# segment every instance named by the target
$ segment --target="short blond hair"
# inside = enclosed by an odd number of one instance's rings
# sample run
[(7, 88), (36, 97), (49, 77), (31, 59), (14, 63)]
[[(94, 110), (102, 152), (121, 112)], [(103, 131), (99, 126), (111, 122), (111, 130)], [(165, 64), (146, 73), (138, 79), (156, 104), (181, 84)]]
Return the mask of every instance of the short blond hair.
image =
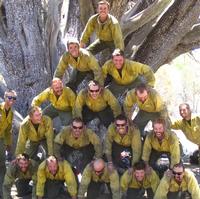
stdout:
[(28, 111), (29, 118), (30, 116), (31, 118), (33, 114), (37, 111), (42, 112), (41, 108), (38, 106), (31, 106)]
[(108, 6), (108, 9), (110, 9), (110, 3), (109, 2), (105, 0), (102, 0), (98, 2), (97, 5), (100, 6), (98, 5), (103, 5), (104, 4)]

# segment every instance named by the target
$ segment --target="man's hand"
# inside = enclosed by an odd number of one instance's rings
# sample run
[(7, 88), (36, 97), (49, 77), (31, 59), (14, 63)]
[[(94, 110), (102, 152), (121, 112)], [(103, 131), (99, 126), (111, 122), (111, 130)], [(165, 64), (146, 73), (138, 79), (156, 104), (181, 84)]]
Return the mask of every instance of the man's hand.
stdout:
[(80, 48), (85, 48), (87, 46), (82, 42), (80, 42)]

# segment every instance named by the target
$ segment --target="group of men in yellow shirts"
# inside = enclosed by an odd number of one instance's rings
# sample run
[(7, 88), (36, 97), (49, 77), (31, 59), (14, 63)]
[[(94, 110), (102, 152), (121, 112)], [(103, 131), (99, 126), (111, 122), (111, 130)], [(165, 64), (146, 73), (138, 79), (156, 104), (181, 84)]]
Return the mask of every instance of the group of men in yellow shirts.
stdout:
[[(4, 101), (0, 106), (0, 168), (0, 196), (5, 199), (11, 198), (11, 187), (15, 183), (19, 197), (59, 199), (66, 198), (80, 198), (95, 199), (106, 193), (107, 198), (120, 199), (140, 199), (144, 198), (153, 199), (180, 199), (185, 198), (200, 199), (200, 190), (196, 179), (192, 173), (186, 170), (181, 160), (180, 144), (176, 134), (171, 129), (180, 129), (190, 141), (200, 146), (198, 133), (200, 129), (200, 117), (193, 117), (188, 103), (181, 104), (179, 108), (182, 119), (171, 124), (165, 103), (160, 95), (154, 88), (155, 79), (154, 74), (149, 66), (127, 59), (123, 56), (124, 44), (120, 26), (116, 18), (109, 14), (110, 5), (106, 0), (98, 2), (98, 11), (88, 21), (79, 41), (73, 38), (68, 40), (67, 45), (68, 51), (63, 54), (54, 73), (54, 77), (50, 86), (33, 98), (27, 117), (21, 122), (15, 154), (17, 158), (11, 162), (6, 171), (5, 162), (5, 151), (9, 151), (12, 144), (11, 134), (13, 115), (12, 107), (18, 95), (13, 89), (5, 92)], [(102, 141), (99, 137), (98, 133), (87, 127), (88, 123), (97, 117), (102, 125), (106, 126), (107, 131)], [(94, 55), (107, 48), (113, 51), (112, 58), (100, 67)], [(61, 80), (69, 67), (74, 68), (66, 87)], [(62, 126), (59, 133), (55, 133), (52, 120), (56, 117), (60, 118)], [(85, 77), (89, 81), (87, 86), (76, 93), (79, 85)], [(98, 38), (85, 49), (94, 31)], [(144, 129), (149, 121), (152, 121), (152, 130), (146, 134)], [(164, 156), (168, 161), (163, 171), (161, 162)], [(38, 154), (38, 150), (42, 150), (45, 157), (44, 161)], [(42, 110), (39, 106), (48, 101), (49, 105)], [(118, 96), (125, 96), (122, 105), (118, 100)], [(107, 85), (103, 85), (109, 75), (112, 79)], [(133, 118), (133, 112), (139, 109), (137, 115)], [(81, 174), (81, 181), (77, 175)]]

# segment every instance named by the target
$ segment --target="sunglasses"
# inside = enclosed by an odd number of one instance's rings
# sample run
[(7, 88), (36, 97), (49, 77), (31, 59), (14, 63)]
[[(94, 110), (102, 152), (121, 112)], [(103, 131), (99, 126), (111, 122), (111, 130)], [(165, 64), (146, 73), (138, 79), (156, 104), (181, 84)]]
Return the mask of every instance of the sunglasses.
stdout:
[(7, 96), (5, 97), (9, 100), (16, 100), (17, 98), (13, 96)]
[(120, 124), (116, 123), (117, 128), (118, 127), (122, 127), (126, 126), (126, 123)]
[(172, 172), (174, 176), (177, 175), (179, 176), (183, 174), (183, 172), (178, 172), (172, 171)]
[(76, 126), (72, 125), (72, 128), (75, 129), (79, 129), (79, 130), (83, 129), (83, 126)]
[(92, 89), (88, 90), (92, 93), (96, 93), (100, 91), (100, 89), (94, 90), (90, 90)]

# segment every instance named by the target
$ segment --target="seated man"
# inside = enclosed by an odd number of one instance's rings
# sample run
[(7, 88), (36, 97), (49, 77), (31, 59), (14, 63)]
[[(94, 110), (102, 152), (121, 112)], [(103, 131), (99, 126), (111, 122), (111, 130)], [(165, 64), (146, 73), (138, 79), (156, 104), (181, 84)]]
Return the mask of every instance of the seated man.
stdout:
[(31, 107), (28, 112), (28, 116), (23, 120), (20, 126), (19, 135), (16, 148), (15, 154), (17, 155), (25, 152), (29, 155), (31, 159), (38, 160), (38, 156), (37, 156), (39, 145), (42, 145), (46, 151), (48, 156), (53, 154), (53, 126), (51, 118), (42, 115), (42, 112), (40, 107), (34, 106), (36, 107)]
[(182, 118), (181, 120), (178, 120), (173, 123), (171, 127), (172, 129), (181, 130), (185, 135), (187, 139), (188, 139), (195, 144), (197, 144), (199, 147), (200, 150), (200, 138), (199, 134), (200, 130), (200, 117), (192, 115), (192, 113), (189, 104), (185, 103), (179, 105), (179, 111)]
[[(38, 198), (39, 199), (45, 198), (52, 199), (63, 199), (68, 198), (75, 199), (77, 194), (77, 183), (73, 172), (69, 164), (66, 160), (62, 161), (58, 161), (54, 156), (50, 156), (40, 164), (38, 169), (37, 176), (36, 194)], [(66, 185), (63, 184), (65, 183)]]
[(149, 169), (151, 170), (147, 171), (146, 165), (144, 161), (140, 160), (140, 161), (135, 163), (133, 166), (133, 168), (128, 169), (122, 176), (120, 182), (121, 189), (123, 198), (126, 199), (144, 199), (145, 190), (147, 193), (147, 199), (153, 199), (154, 195), (159, 184), (160, 180), (156, 173), (153, 169)]
[(83, 32), (80, 39), (80, 46), (84, 48), (89, 41), (91, 35), (95, 32), (97, 38), (93, 43), (89, 45), (87, 49), (94, 55), (107, 48), (109, 48), (112, 52), (115, 48), (119, 48), (120, 50), (124, 50), (124, 43), (120, 25), (117, 19), (113, 16), (109, 14), (110, 6), (109, 2), (104, 0), (98, 2), (97, 14), (95, 14), (91, 16), (87, 23)]
[[(6, 172), (3, 185), (3, 198), (6, 199), (10, 199), (11, 197), (11, 188), (14, 183), (15, 183), (17, 190), (17, 196), (20, 197), (27, 197), (31, 198), (31, 192), (32, 194), (32, 198), (36, 198), (35, 191), (36, 176), (38, 165), (35, 161), (29, 159), (29, 157), (27, 154), (23, 153), (24, 154), (19, 154), (16, 159), (17, 160), (12, 161), (9, 165)], [(30, 184), (31, 179), (33, 182), (33, 188)]]
[(13, 112), (12, 108), (15, 103), (17, 96), (16, 92), (13, 90), (6, 90), (4, 94), (4, 102), (0, 103), (0, 127), (1, 125), (0, 132), (0, 199), (2, 196), (2, 186), (4, 177), (6, 170), (5, 162), (6, 158), (5, 157), (6, 151), (10, 154), (12, 142), (12, 128), (13, 116)]
[(115, 117), (120, 114), (121, 114), (121, 108), (119, 103), (117, 100), (109, 90), (105, 88), (102, 88), (97, 81), (93, 80), (91, 80), (88, 84), (88, 85), (87, 89), (82, 89), (79, 93), (76, 99), (75, 107), (74, 112), (75, 110), (75, 116), (83, 118), (84, 123), (86, 123), (92, 120), (96, 117), (100, 119), (100, 120), (104, 125), (104, 126), (108, 127), (110, 123), (114, 121), (114, 117)]
[(167, 120), (167, 125), (170, 121), (169, 122), (168, 112), (166, 106), (164, 102), (158, 93), (155, 89), (149, 87), (142, 83), (142, 84), (138, 85), (135, 89), (129, 91), (126, 96), (123, 107), (126, 115), (131, 121), (132, 119), (132, 113), (133, 115), (132, 109), (136, 109), (136, 107), (140, 109), (133, 121), (138, 127), (139, 128), (141, 133), (143, 134), (144, 129), (147, 123), (151, 120), (151, 121), (159, 117), (161, 117)]
[[(112, 80), (108, 87), (115, 96), (117, 97), (121, 95), (126, 91), (134, 88), (138, 84), (145, 81), (148, 85), (153, 87), (155, 82), (155, 79), (154, 74), (152, 70), (149, 66), (131, 60), (125, 59), (124, 54), (124, 52), (119, 49), (115, 49), (112, 55), (112, 59), (107, 61), (103, 66), (102, 68), (104, 79), (109, 75), (112, 77)], [(144, 80), (140, 77), (143, 76)]]
[(103, 192), (102, 188), (104, 187), (105, 189), (105, 183), (108, 187), (109, 194), (109, 198), (116, 199), (120, 199), (119, 181), (119, 177), (117, 172), (111, 164), (110, 165), (106, 163), (101, 159), (98, 159), (88, 164), (84, 170), (79, 188), (78, 194), (78, 198), (81, 199), (85, 197), (86, 191), (87, 193), (87, 199), (97, 199), (102, 194), (101, 191)]
[[(115, 118), (115, 122), (109, 125), (108, 132), (107, 132), (105, 140), (105, 152), (108, 162), (112, 161), (120, 174), (121, 174), (128, 168), (140, 159), (141, 157), (142, 148), (141, 139), (140, 133), (138, 129), (132, 125), (129, 124), (127, 119), (124, 115), (120, 115)], [(132, 156), (132, 161), (131, 159)]]
[(70, 121), (72, 118), (72, 112), (75, 102), (76, 96), (74, 92), (69, 88), (68, 87), (64, 87), (62, 81), (58, 78), (54, 78), (52, 81), (52, 86), (46, 89), (33, 99), (32, 104), (32, 106), (40, 106), (43, 102), (48, 101), (50, 102), (50, 106), (49, 104), (43, 111), (43, 114), (48, 116), (52, 119), (58, 116), (59, 116), (62, 124), (64, 126), (68, 125)]
[(61, 158), (59, 157), (64, 157), (68, 162), (80, 172), (82, 172), (85, 167), (94, 157), (99, 158), (102, 156), (102, 148), (100, 140), (98, 136), (90, 129), (86, 128), (81, 118), (74, 118), (70, 126), (65, 127), (61, 131), (56, 137), (54, 141), (54, 150), (56, 157)]
[(73, 39), (68, 40), (67, 44), (68, 52), (65, 52), (62, 56), (55, 71), (54, 76), (62, 79), (66, 69), (70, 67), (69, 66), (73, 67), (73, 72), (71, 76), (69, 78), (69, 82), (66, 86), (70, 87), (75, 93), (78, 86), (86, 76), (90, 76), (89, 79), (94, 79), (100, 82), (101, 85), (103, 85), (103, 81), (102, 70), (99, 65), (95, 57), (89, 52), (85, 49), (83, 49), (79, 47), (79, 43), (77, 39), (71, 38)]
[(174, 165), (172, 171), (166, 172), (164, 176), (161, 180), (156, 192), (155, 195), (154, 199), (199, 199), (200, 197), (200, 189), (197, 180), (192, 172), (188, 170), (185, 170), (184, 165), (181, 163), (177, 163), (179, 164)]
[(171, 168), (176, 164), (180, 162), (180, 150), (179, 141), (176, 135), (176, 134), (171, 131), (166, 129), (166, 127), (165, 120), (158, 118), (153, 123), (153, 131), (149, 133), (146, 137), (144, 144), (143, 149), (142, 159), (151, 166), (154, 170), (158, 172), (161, 178), (164, 172), (168, 167), (167, 162), (167, 158), (169, 159), (170, 163), (170, 168)]

